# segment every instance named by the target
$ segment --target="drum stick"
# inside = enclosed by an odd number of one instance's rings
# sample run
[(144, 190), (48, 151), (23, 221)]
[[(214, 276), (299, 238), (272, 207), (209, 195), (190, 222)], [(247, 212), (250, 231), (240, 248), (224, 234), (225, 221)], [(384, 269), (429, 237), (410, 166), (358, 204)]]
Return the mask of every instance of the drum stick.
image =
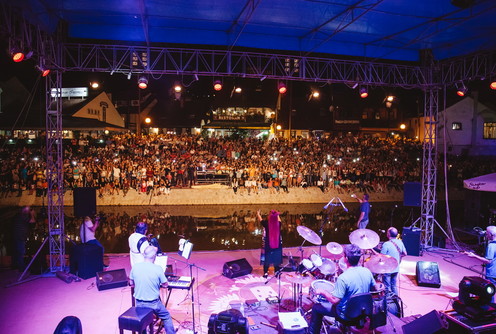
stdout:
[(270, 323), (261, 322), (261, 324), (274, 328), (278, 328), (277, 327), (276, 325), (268, 324)]

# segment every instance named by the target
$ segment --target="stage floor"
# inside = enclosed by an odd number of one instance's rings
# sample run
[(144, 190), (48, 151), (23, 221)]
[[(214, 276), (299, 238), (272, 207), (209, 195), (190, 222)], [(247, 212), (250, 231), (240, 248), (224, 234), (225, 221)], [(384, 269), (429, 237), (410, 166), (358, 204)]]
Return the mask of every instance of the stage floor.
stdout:
[[(178, 333), (193, 333), (192, 295), (194, 299), (194, 319), (197, 333), (208, 333), (209, 315), (231, 309), (230, 305), (240, 304), (252, 300), (252, 306), (244, 306), (244, 312), (251, 325), (260, 325), (260, 330), (250, 330), (250, 333), (278, 333), (275, 329), (262, 323), (275, 325), (278, 320), (278, 304), (268, 304), (265, 297), (274, 296), (281, 296), (282, 312), (294, 311), (293, 285), (290, 281), (293, 274), (285, 271), (279, 280), (274, 278), (266, 284), (260, 263), (260, 250), (256, 250), (193, 252), (189, 263), (197, 265), (192, 268), (195, 283), (191, 291), (174, 289), (170, 297), (168, 308), (174, 319), (174, 326), (179, 328)], [(20, 273), (13, 270), (3, 270), (0, 274), (0, 284), (5, 288), (0, 289), (1, 310), (0, 315), (0, 333), (52, 333), (61, 319), (66, 316), (71, 315), (79, 317), (83, 325), (83, 333), (100, 334), (119, 333), (117, 318), (131, 306), (131, 290), (128, 286), (98, 291), (94, 278), (68, 284), (56, 277), (43, 277), (15, 285)], [(451, 302), (458, 294), (458, 285), (463, 276), (479, 276), (482, 270), (481, 261), (457, 252), (439, 249), (424, 252), (421, 257), (408, 256), (403, 259), (400, 268), (400, 296), (404, 304), (404, 317), (409, 319), (426, 314), (433, 310), (443, 311), (451, 309)], [(439, 288), (418, 286), (416, 279), (416, 265), (417, 261), (430, 261), (438, 263), (441, 284)], [(252, 273), (232, 279), (222, 276), (223, 263), (246, 258), (253, 268)], [(107, 254), (110, 265), (107, 271), (122, 269), (129, 275), (130, 267), (128, 254)], [(170, 252), (168, 261), (177, 276), (189, 276), (189, 267), (179, 255)], [(310, 281), (302, 284), (302, 303), (303, 311), (309, 310), (313, 302), (309, 297)], [(325, 247), (303, 247), (305, 259), (315, 252), (325, 257), (329, 255)], [(401, 333), (401, 323), (396, 320), (376, 331), (381, 333), (394, 332), (391, 323), (395, 324), (396, 333)], [(285, 248), (283, 253), (294, 256), (301, 256), (297, 248)]]

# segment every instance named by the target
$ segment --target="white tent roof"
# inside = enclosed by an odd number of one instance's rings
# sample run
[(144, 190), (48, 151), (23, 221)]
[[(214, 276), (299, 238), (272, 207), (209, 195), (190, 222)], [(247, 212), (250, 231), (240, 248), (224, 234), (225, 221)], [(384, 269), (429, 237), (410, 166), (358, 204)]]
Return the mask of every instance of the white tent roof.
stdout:
[(464, 187), (471, 190), (484, 191), (492, 192), (496, 192), (496, 173), (491, 173), (493, 174), (488, 174), (465, 180), (464, 181)]

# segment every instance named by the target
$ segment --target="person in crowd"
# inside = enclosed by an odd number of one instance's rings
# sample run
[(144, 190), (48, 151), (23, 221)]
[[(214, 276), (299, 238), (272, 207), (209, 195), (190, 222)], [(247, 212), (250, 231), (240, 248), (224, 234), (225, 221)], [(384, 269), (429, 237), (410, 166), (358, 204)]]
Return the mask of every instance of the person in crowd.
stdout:
[(54, 332), (54, 334), (82, 334), (82, 326), (81, 322), (79, 318), (74, 316), (66, 316), (59, 322)]
[(264, 272), (263, 277), (266, 278), (268, 277), (268, 272), (270, 265), (274, 265), (274, 272), (275, 274), (279, 271), (282, 260), (282, 249), (281, 226), (281, 222), (279, 212), (272, 210), (269, 215), (267, 220), (263, 220), (259, 209), (257, 212), (257, 218), (258, 220), (264, 228), (264, 252), (265, 256), (263, 268)]
[(370, 205), (369, 200), (369, 194), (365, 193), (361, 199), (359, 198), (354, 194), (351, 195), (351, 197), (357, 199), (360, 204), (360, 214), (357, 223), (357, 228), (361, 229), (365, 229), (367, 226), (369, 222)]
[(398, 279), (399, 267), (402, 257), (407, 255), (407, 252), (402, 240), (397, 238), (398, 234), (398, 230), (394, 227), (390, 227), (387, 231), (387, 236), (389, 240), (383, 244), (380, 254), (389, 255), (396, 259), (399, 265), (390, 273), (383, 274), (383, 282), (385, 286), (386, 292), (398, 295), (397, 281)]
[(95, 223), (93, 223), (90, 217), (86, 216), (83, 221), (83, 223), (80, 227), (80, 238), (82, 243), (94, 244), (95, 245), (99, 246), (102, 250), (102, 252), (104, 252), (104, 248), (102, 244), (96, 239), (95, 234), (100, 222), (100, 220), (99, 216), (96, 216), (95, 221)]
[(136, 307), (141, 307), (153, 309), (154, 312), (162, 321), (166, 334), (175, 334), (172, 318), (169, 312), (165, 307), (160, 298), (160, 288), (166, 288), (168, 283), (163, 270), (159, 265), (154, 264), (157, 253), (157, 247), (149, 245), (144, 249), (143, 254), (144, 261), (137, 263), (132, 267), (129, 278), (131, 287), (134, 287), (134, 297), (136, 301)]
[(345, 320), (345, 314), (347, 303), (351, 296), (372, 291), (376, 288), (376, 283), (372, 274), (369, 269), (358, 265), (362, 252), (360, 248), (353, 244), (345, 246), (344, 255), (345, 261), (349, 268), (338, 276), (334, 289), (332, 292), (319, 288), (315, 289), (315, 293), (322, 296), (327, 300), (313, 305), (311, 319), (308, 332), (311, 334), (319, 334), (322, 326), (322, 320), (324, 316), (330, 316), (334, 317), (339, 316)]
[(29, 227), (31, 218), (31, 210), (30, 206), (24, 206), (18, 213), (14, 218), (13, 227), (13, 234), (14, 248), (15, 246), (13, 263), (14, 267), (21, 271), (25, 270), (25, 263), (26, 243), (29, 231)]

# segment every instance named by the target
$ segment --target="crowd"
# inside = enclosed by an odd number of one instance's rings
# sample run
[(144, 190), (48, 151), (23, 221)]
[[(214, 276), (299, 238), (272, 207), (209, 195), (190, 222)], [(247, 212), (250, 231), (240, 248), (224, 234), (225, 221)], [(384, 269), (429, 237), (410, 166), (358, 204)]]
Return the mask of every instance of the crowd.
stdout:
[[(171, 195), (171, 188), (190, 187), (196, 184), (200, 177), (222, 176), (229, 181), (235, 193), (254, 194), (264, 190), (270, 193), (288, 192), (294, 187), (318, 187), (324, 192), (334, 188), (338, 193), (365, 192), (387, 192), (394, 189), (401, 190), (404, 182), (421, 180), (422, 145), (417, 141), (402, 139), (351, 136), (318, 138), (300, 138), (290, 141), (282, 139), (266, 140), (255, 138), (207, 138), (191, 135), (157, 135), (137, 136), (129, 133), (95, 138), (83, 138), (64, 141), (63, 151), (64, 189), (78, 187), (97, 187), (100, 198), (108, 194), (125, 196), (131, 188), (140, 194), (154, 196)], [(0, 149), (0, 197), (28, 195), (44, 196), (47, 190), (45, 152), (44, 145), (9, 145), (5, 139)], [(473, 172), (475, 159), (455, 161), (449, 171), (453, 178)], [(477, 170), (486, 167), (484, 172), (495, 168), (488, 164), (477, 164)], [(43, 137), (38, 142), (44, 143)]]

